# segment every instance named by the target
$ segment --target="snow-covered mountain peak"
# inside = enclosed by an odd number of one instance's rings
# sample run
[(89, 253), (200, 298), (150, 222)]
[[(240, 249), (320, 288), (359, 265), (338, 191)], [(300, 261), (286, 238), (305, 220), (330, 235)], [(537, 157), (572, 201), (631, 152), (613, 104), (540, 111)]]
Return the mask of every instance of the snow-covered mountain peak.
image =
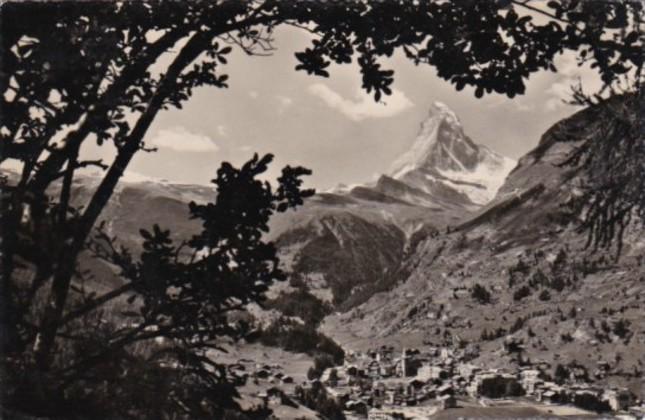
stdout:
[(463, 128), (456, 114), (446, 105), (440, 102), (434, 102), (430, 108), (429, 115), (422, 123), (416, 138), (411, 148), (397, 159), (391, 167), (390, 174), (397, 179), (412, 170), (424, 168), (441, 169), (464, 169), (472, 166), (473, 160), (477, 153), (477, 147), (464, 133)]
[(470, 211), (492, 200), (503, 183), (507, 175), (516, 165), (515, 161), (500, 155), (485, 146), (474, 143), (466, 134), (456, 113), (443, 103), (435, 101), (430, 107), (428, 116), (421, 124), (415, 140), (409, 150), (404, 153), (393, 163), (389, 172), (379, 178), (377, 182), (349, 185), (341, 184), (325, 192), (333, 194), (348, 195), (360, 200), (385, 203), (402, 202), (430, 208), (460, 208)]
[(484, 204), (492, 199), (508, 173), (512, 170), (517, 162), (499, 155), (486, 147), (475, 143), (466, 135), (458, 117), (448, 106), (440, 102), (435, 102), (431, 105), (428, 118), (422, 122), (419, 132), (411, 148), (394, 161), (389, 172), (393, 178), (429, 193), (437, 188), (438, 183), (464, 194), (475, 204)]
[(431, 106), (429, 112), (429, 117), (431, 118), (436, 117), (440, 117), (454, 124), (460, 124), (458, 116), (456, 114), (449, 106), (442, 102), (434, 101)]

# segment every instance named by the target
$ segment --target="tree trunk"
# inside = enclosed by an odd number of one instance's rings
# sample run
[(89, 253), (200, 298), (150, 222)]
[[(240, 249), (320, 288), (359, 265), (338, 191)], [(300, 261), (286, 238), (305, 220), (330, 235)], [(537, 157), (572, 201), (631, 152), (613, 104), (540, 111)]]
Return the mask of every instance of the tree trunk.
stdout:
[(182, 28), (167, 33), (149, 47), (147, 51), (141, 55), (140, 59), (130, 67), (113, 83), (99, 100), (95, 108), (89, 111), (84, 122), (75, 130), (69, 133), (65, 139), (63, 148), (55, 150), (45, 160), (29, 185), (30, 190), (37, 194), (42, 194), (52, 181), (52, 176), (61, 170), (71, 151), (79, 147), (82, 142), (93, 129), (93, 125), (98, 119), (103, 118), (115, 103), (117, 103), (116, 99), (123, 95), (133, 80), (140, 78), (149, 67), (166, 51), (188, 33)]
[(139, 119), (89, 203), (76, 228), (72, 242), (69, 246), (65, 247), (58, 258), (59, 264), (55, 272), (52, 287), (50, 301), (42, 317), (40, 332), (35, 343), (36, 361), (40, 369), (45, 370), (49, 369), (56, 334), (60, 324), (79, 253), (81, 252), (92, 229), (101, 212), (109, 200), (118, 182), (135, 153), (139, 150), (144, 136), (164, 102), (172, 86), (184, 68), (197, 58), (208, 45), (213, 35), (206, 33), (198, 33), (191, 38), (183, 48), (169, 68), (157, 91), (150, 101), (146, 110)]

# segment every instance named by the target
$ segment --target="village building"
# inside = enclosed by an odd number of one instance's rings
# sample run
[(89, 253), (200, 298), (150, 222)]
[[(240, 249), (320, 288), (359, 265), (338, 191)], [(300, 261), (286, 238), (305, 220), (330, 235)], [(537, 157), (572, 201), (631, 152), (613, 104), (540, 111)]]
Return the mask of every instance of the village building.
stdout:
[(584, 409), (588, 409), (596, 411), (601, 411), (601, 409), (605, 404), (608, 409), (609, 407), (608, 402), (602, 399), (602, 393), (596, 390), (592, 389), (579, 389), (574, 391), (570, 397), (570, 401), (576, 406)]
[[(326, 369), (321, 376), (321, 382), (327, 385), (330, 396), (343, 405), (347, 411), (363, 417), (367, 411), (369, 418), (395, 418), (396, 407), (410, 407), (413, 411), (426, 406), (432, 409), (447, 409), (456, 407), (456, 395), (466, 394), (474, 398), (504, 398), (528, 395), (543, 403), (558, 404), (573, 403), (582, 407), (610, 407), (614, 412), (633, 408), (634, 397), (627, 392), (612, 390), (604, 392), (590, 388), (585, 382), (586, 371), (583, 367), (573, 366), (572, 381), (563, 386), (546, 380), (551, 367), (547, 362), (541, 361), (510, 370), (492, 370), (484, 371), (478, 366), (470, 362), (463, 349), (437, 348), (421, 353), (417, 350), (402, 349), (399, 357), (395, 357), (394, 349), (388, 345), (364, 353), (355, 353), (344, 366)], [(275, 374), (273, 378), (284, 380), (285, 375)]]
[(610, 371), (611, 367), (610, 363), (604, 360), (601, 360), (597, 362), (597, 369), (605, 373)]
[(420, 380), (426, 382), (432, 379), (431, 374), (431, 366), (427, 364), (424, 364), (418, 369), (416, 377)]
[(390, 412), (372, 409), (368, 413), (368, 420), (405, 420), (405, 417), (403, 413)]
[(441, 396), (450, 395), (454, 395), (455, 391), (452, 385), (448, 384), (446, 384), (437, 388), (436, 392), (439, 397)]
[(541, 402), (545, 402), (549, 403), (554, 404), (562, 403), (564, 399), (563, 398), (563, 394), (554, 390), (548, 389), (546, 390), (541, 390), (537, 395), (537, 400)]
[(288, 375), (284, 375), (282, 378), (282, 383), (285, 384), (290, 384), (294, 383), (294, 378)]
[(395, 365), (389, 363), (385, 363), (380, 365), (379, 370), (379, 375), (384, 378), (386, 378), (394, 376), (396, 368)]
[(584, 383), (589, 379), (587, 369), (582, 366), (570, 366), (569, 369), (570, 378), (571, 382)]
[(366, 368), (367, 376), (374, 379), (379, 379), (381, 376), (381, 367), (379, 362), (375, 360), (373, 360), (367, 364)]
[(442, 380), (446, 379), (450, 376), (450, 372), (445, 368), (441, 366), (431, 365), (423, 365), (417, 372), (417, 378), (422, 381), (437, 380)]
[(397, 376), (401, 377), (405, 377), (410, 376), (411, 370), (411, 361), (407, 353), (406, 348), (403, 348), (400, 360), (396, 364), (396, 372)]
[(452, 349), (448, 348), (442, 348), (440, 351), (439, 357), (443, 360), (445, 361), (446, 360), (453, 357), (454, 353), (454, 352)]
[(355, 365), (354, 364), (346, 366), (345, 371), (347, 375), (352, 376), (359, 376), (359, 375), (362, 370), (361, 370)]
[(440, 406), (443, 410), (457, 407), (456, 398), (452, 395), (443, 395), (437, 398)]
[(618, 390), (606, 390), (602, 396), (602, 400), (607, 402), (613, 411), (621, 411), (626, 410), (635, 403), (635, 397), (629, 390), (625, 389)]
[(273, 406), (286, 405), (284, 404), (292, 405), (294, 404), (285, 394), (282, 390), (276, 387), (271, 387), (264, 392), (258, 393), (257, 396), (263, 400), (266, 405)]
[(357, 400), (350, 400), (345, 404), (345, 408), (349, 411), (351, 411), (360, 414), (367, 413), (368, 411), (368, 406), (365, 401)]
[(533, 395), (536, 391), (539, 386), (545, 382), (541, 378), (542, 374), (539, 370), (535, 369), (525, 369), (520, 372), (520, 382), (527, 395)]
[(460, 376), (465, 379), (472, 379), (477, 372), (478, 374), (481, 370), (478, 366), (468, 363), (461, 363), (457, 366), (457, 370)]
[(518, 381), (515, 375), (503, 373), (483, 373), (481, 374), (477, 374), (469, 387), (469, 392), (471, 396), (484, 396), (488, 398), (499, 398), (513, 396), (519, 396), (524, 392), (522, 387)]
[(563, 387), (553, 382), (544, 382), (537, 386), (534, 391), (535, 395), (537, 401), (555, 404), (558, 404), (567, 402), (569, 397), (568, 397), (567, 393)]

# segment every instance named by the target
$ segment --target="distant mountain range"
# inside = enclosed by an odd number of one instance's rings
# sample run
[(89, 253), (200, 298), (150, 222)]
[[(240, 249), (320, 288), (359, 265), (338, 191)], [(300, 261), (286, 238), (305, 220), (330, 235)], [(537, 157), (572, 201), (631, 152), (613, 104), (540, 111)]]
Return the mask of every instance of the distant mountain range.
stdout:
[(457, 116), (444, 103), (436, 102), (431, 107), (429, 116), (421, 125), (420, 131), (411, 149), (401, 156), (393, 164), (389, 175), (394, 179), (432, 195), (440, 195), (452, 190), (465, 195), (470, 202), (479, 205), (484, 205), (492, 200), (508, 174), (516, 164), (514, 160), (497, 154), (485, 146), (477, 144), (466, 135)]
[[(603, 106), (583, 110), (556, 124), (543, 135), (538, 146), (522, 158), (508, 176), (492, 201), (467, 215), (448, 232), (427, 236), (420, 240), (398, 268), (404, 275), (385, 290), (374, 290), (369, 299), (349, 310), (327, 318), (322, 331), (350, 349), (374, 348), (376, 344), (391, 344), (399, 347), (448, 346), (470, 347), (476, 365), (502, 369), (542, 360), (555, 368), (557, 364), (579, 366), (588, 373), (588, 380), (612, 386), (626, 386), (642, 396), (642, 374), (645, 363), (645, 320), (643, 313), (645, 297), (645, 242), (641, 227), (635, 224), (627, 228), (621, 258), (615, 261), (613, 252), (586, 248), (586, 236), (577, 231), (577, 215), (568, 210), (566, 203), (578, 193), (580, 175), (574, 168), (560, 165), (573, 149), (587, 139), (604, 140), (598, 136)], [(487, 290), (489, 299), (480, 300), (473, 295), (476, 284)], [(612, 366), (609, 372), (597, 373), (597, 365), (605, 362)], [(518, 352), (507, 351), (507, 343), (515, 343)]]
[[(520, 362), (517, 355), (501, 351), (503, 339), (522, 342), (523, 357), (555, 363), (579, 362), (591, 371), (601, 358), (613, 366), (607, 379), (623, 385), (638, 384), (645, 360), (641, 351), (645, 343), (645, 319), (641, 314), (645, 299), (645, 241), (638, 229), (628, 229), (620, 262), (602, 252), (594, 254), (585, 248), (585, 237), (576, 232), (576, 216), (568, 213), (565, 204), (576, 193), (577, 173), (559, 165), (580, 140), (597, 137), (601, 108), (586, 109), (556, 124), (544, 134), (538, 146), (516, 163), (467, 138), (457, 116), (443, 104), (434, 103), (410, 151), (393, 161), (392, 169), (374, 182), (315, 194), (301, 209), (277, 215), (272, 221), (269, 236), (276, 243), (284, 270), (305, 282), (314, 295), (333, 302), (337, 312), (327, 318), (321, 329), (348, 349), (390, 344), (401, 346), (444, 345), (448, 343), (473, 346), (479, 353), (477, 364), (499, 368)], [(216, 197), (213, 188), (138, 178), (121, 183), (101, 217), (123, 244), (134, 249), (140, 244), (139, 230), (155, 223), (171, 229), (176, 238), (186, 238), (200, 227), (188, 218), (188, 201), (206, 202)], [(120, 281), (112, 267), (85, 255), (81, 267), (93, 270), (96, 290), (109, 289)], [(84, 204), (99, 179), (84, 176), (76, 181), (73, 191), (77, 204)], [(489, 291), (490, 301), (482, 303), (473, 298), (472, 291), (477, 284)]]
[[(374, 182), (322, 192), (309, 199), (301, 209), (277, 215), (272, 221), (269, 237), (276, 242), (285, 270), (309, 280), (317, 294), (326, 298), (331, 297), (338, 308), (347, 309), (362, 303), (377, 291), (386, 290), (407, 275), (402, 269), (404, 261), (413, 254), (418, 243), (448, 226), (456, 226), (491, 200), (516, 162), (472, 141), (465, 133), (457, 116), (445, 104), (434, 102), (410, 150), (393, 161), (391, 170)], [(197, 231), (198, 226), (188, 218), (187, 202), (205, 202), (214, 198), (215, 192), (208, 186), (181, 184), (138, 176), (130, 176), (123, 179), (100, 218), (107, 222), (107, 228), (127, 246), (135, 249), (140, 243), (139, 228), (148, 228), (154, 223), (170, 228), (176, 238), (186, 237)], [(73, 190), (76, 204), (81, 205), (86, 202), (100, 179), (94, 176), (83, 176), (76, 180)], [(109, 288), (110, 269), (102, 263), (85, 261), (103, 274), (103, 281)]]
[(332, 289), (335, 303), (344, 308), (349, 308), (365, 300), (377, 291), (386, 289), (407, 275), (401, 271), (403, 262), (420, 240), (447, 226), (456, 225), (491, 200), (516, 162), (472, 141), (466, 134), (457, 116), (444, 104), (435, 102), (431, 107), (427, 118), (422, 123), (412, 148), (393, 162), (391, 170), (373, 183), (348, 187), (343, 185), (310, 199), (303, 209), (275, 218), (271, 235), (276, 239), (287, 269), (300, 275), (316, 279), (315, 286)]
[(499, 154), (482, 145), (476, 143), (466, 135), (458, 117), (449, 107), (440, 102), (434, 102), (430, 108), (428, 117), (422, 122), (417, 136), (411, 148), (393, 162), (388, 173), (383, 175), (373, 185), (356, 185), (350, 188), (342, 184), (330, 192), (342, 194), (350, 193), (354, 190), (362, 191), (367, 188), (392, 198), (411, 204), (429, 207), (458, 205), (468, 208), (483, 205), (492, 200), (507, 175), (517, 162)]

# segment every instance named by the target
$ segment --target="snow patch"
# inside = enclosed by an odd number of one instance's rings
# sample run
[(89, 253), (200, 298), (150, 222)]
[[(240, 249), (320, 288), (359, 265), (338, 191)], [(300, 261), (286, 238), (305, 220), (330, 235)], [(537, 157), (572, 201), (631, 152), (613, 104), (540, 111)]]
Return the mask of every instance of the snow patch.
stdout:
[(425, 121), (422, 125), (421, 131), (413, 144), (412, 148), (395, 160), (391, 167), (390, 172), (395, 179), (399, 179), (405, 174), (422, 166), (427, 158), (437, 140), (438, 130), (442, 119), (432, 117)]
[[(460, 171), (446, 170), (437, 170), (440, 174), (448, 179), (444, 181), (453, 188), (467, 195), (474, 203), (483, 205), (491, 201), (495, 196), (503, 184), (507, 176), (517, 164), (515, 160), (490, 152), (486, 159), (478, 165), (472, 171), (464, 170)], [(452, 181), (464, 182), (481, 185), (484, 189), (471, 185), (457, 183)]]
[[(390, 167), (388, 174), (393, 178), (434, 197), (447, 194), (441, 187), (446, 186), (452, 190), (465, 195), (475, 204), (484, 205), (492, 200), (517, 162), (494, 152), (485, 146), (473, 143), (465, 134), (459, 118), (445, 103), (434, 102), (430, 108), (429, 116), (422, 123), (418, 134), (411, 148), (397, 158)], [(406, 201), (420, 205), (432, 205), (427, 198), (406, 191), (395, 196)], [(370, 187), (366, 184), (340, 184), (325, 192), (345, 194), (359, 186)]]

